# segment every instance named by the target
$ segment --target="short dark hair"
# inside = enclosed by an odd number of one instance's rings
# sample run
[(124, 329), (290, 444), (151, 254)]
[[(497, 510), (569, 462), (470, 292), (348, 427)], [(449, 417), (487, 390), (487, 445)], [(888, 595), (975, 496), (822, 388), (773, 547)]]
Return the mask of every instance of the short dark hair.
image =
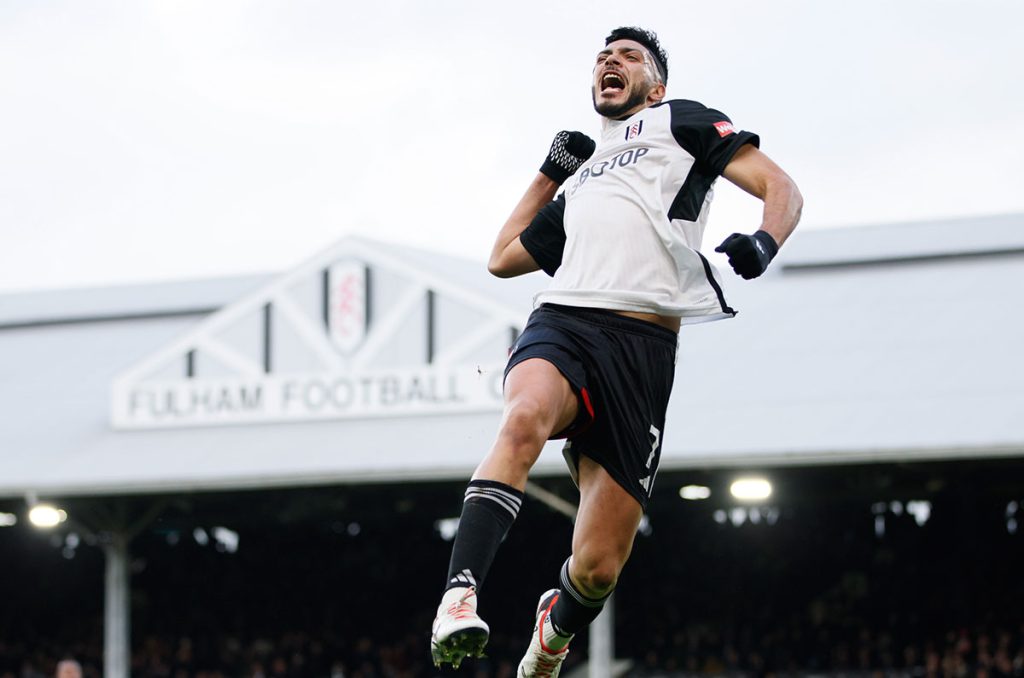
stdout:
[(617, 40), (632, 40), (642, 45), (648, 50), (655, 61), (664, 84), (667, 84), (668, 70), (668, 55), (661, 46), (655, 33), (638, 27), (620, 27), (613, 30), (607, 37), (605, 41), (606, 46)]

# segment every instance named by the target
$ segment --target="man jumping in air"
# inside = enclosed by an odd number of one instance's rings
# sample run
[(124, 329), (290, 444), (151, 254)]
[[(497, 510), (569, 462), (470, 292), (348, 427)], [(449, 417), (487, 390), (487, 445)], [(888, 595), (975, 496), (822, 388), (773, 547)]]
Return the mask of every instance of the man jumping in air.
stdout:
[(477, 614), (477, 595), (500, 544), (520, 509), (528, 473), (549, 438), (567, 438), (564, 452), (581, 495), (570, 555), (561, 569), (558, 587), (541, 595), (532, 639), (518, 670), (519, 677), (557, 676), (573, 636), (594, 620), (617, 583), (651, 493), (660, 458), (680, 324), (733, 317), (714, 269), (699, 251), (715, 181), (720, 175), (764, 202), (762, 225), (751, 235), (733, 233), (717, 248), (745, 280), (761, 275), (799, 220), (803, 200), (792, 180), (760, 150), (757, 134), (736, 130), (726, 115), (690, 100), (665, 100), (668, 60), (654, 33), (631, 27), (614, 29), (597, 55), (592, 81), (594, 106), (603, 124), (598, 144), (579, 132), (559, 132), (539, 172), (498, 234), (488, 266), (493, 275), (510, 277), (541, 269), (554, 277), (549, 288), (536, 296), (536, 308), (514, 346), (505, 373), (503, 416), (495, 444), (476, 470), (467, 489), (446, 586), (433, 626), (431, 646), (434, 663), (459, 665), (465, 656), (481, 656), (490, 629)]

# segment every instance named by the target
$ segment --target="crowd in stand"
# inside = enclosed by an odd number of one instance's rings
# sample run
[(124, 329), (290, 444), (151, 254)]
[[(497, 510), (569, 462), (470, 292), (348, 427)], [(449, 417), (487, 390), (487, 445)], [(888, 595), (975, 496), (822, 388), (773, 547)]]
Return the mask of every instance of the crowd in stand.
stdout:
[[(793, 676), (964, 678), (1019, 678), (1024, 676), (1024, 625), (1016, 629), (957, 630), (909, 643), (888, 633), (862, 629), (851, 638), (823, 642), (812, 634), (792, 629), (764, 633), (747, 650), (726, 641), (721, 630), (700, 624), (657, 637), (644, 655), (631, 658), (634, 667), (625, 675), (636, 678), (683, 678), (687, 676), (778, 677)], [(148, 637), (137, 643), (132, 655), (132, 676), (139, 678), (423, 678), (453, 674), (452, 670), (436, 671), (431, 665), (422, 634), (411, 634), (390, 642), (360, 636), (348, 642), (330, 636), (290, 633), (278, 638), (244, 642), (232, 637), (211, 639)], [(101, 678), (101, 644), (71, 644), (62, 653), (55, 646), (35, 648), (0, 643), (0, 678), (50, 678), (59, 659), (73, 655), (82, 665), (85, 678)], [(518, 655), (514, 642), (500, 636), (493, 639), (489, 659), (467, 662), (459, 673), (472, 678), (513, 678)], [(577, 663), (586, 650), (575, 650)]]
[[(888, 516), (884, 535), (878, 534), (876, 518), (864, 504), (816, 506), (810, 511), (782, 507), (777, 523), (739, 526), (712, 520), (712, 510), (665, 500), (651, 504), (651, 532), (640, 537), (615, 595), (616, 656), (633, 662), (628, 675), (643, 678), (802, 676), (925, 678), (1024, 678), (1024, 541), (1001, 522), (1002, 507), (967, 493), (935, 508), (925, 526), (906, 516)], [(237, 553), (200, 543), (183, 521), (161, 521), (132, 543), (132, 678), (429, 678), (456, 673), (430, 665), (429, 629), (451, 549), (436, 529), (436, 498), (427, 512), (404, 500), (385, 507), (375, 495), (356, 523), (298, 516), (293, 522), (241, 528)], [(72, 560), (33, 533), (0, 532), (0, 678), (51, 678), (58, 661), (69, 656), (81, 663), (85, 678), (101, 676), (103, 559), (99, 549), (82, 547)], [(467, 660), (457, 676), (510, 678), (528, 641), (537, 595), (552, 586), (569, 544), (571, 523), (529, 502), (502, 547), (481, 597), (481, 614), (493, 627), (487, 660)], [(587, 657), (587, 637), (575, 639), (563, 677)], [(454, 486), (450, 503), (456, 512), (462, 488)], [(352, 501), (344, 510), (355, 516), (358, 505)]]
[(918, 676), (930, 678), (1007, 678), (1024, 675), (1024, 626), (1014, 630), (949, 631), (936, 637), (913, 642), (897, 638), (886, 631), (860, 630), (850, 638), (830, 639), (795, 629), (782, 629), (766, 633), (744, 649), (723, 641), (721, 632), (705, 627), (692, 627), (675, 633), (671, 639), (661, 639), (636, 665), (629, 675), (646, 678), (700, 675), (754, 676), (820, 675), (843, 676)]

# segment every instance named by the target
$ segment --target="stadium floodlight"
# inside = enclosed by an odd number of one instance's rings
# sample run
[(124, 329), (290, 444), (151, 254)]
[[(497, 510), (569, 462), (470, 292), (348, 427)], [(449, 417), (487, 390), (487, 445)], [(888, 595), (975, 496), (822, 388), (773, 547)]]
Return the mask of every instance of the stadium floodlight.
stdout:
[(747, 477), (735, 480), (730, 487), (730, 492), (734, 498), (743, 501), (757, 501), (766, 499), (772, 495), (772, 485), (767, 479), (760, 477)]
[(237, 553), (240, 538), (238, 533), (226, 527), (214, 527), (211, 532), (216, 544), (217, 550), (229, 553)]
[(41, 529), (51, 529), (67, 520), (67, 513), (63, 510), (48, 504), (36, 504), (29, 510), (29, 520), (32, 525)]
[(0, 512), (0, 527), (8, 527), (13, 526), (17, 524), (17, 517), (15, 514), (3, 512)]
[(932, 508), (931, 502), (926, 500), (912, 500), (906, 503), (907, 512), (914, 517), (915, 521), (918, 526), (923, 526), (929, 520)]
[(711, 494), (711, 491), (709, 487), (700, 485), (687, 485), (680, 488), (679, 493), (680, 497), (685, 500), (703, 500), (709, 498)]
[(460, 517), (452, 517), (454, 518), (441, 519), (434, 522), (434, 527), (444, 541), (451, 541), (455, 538), (458, 528), (460, 520)]

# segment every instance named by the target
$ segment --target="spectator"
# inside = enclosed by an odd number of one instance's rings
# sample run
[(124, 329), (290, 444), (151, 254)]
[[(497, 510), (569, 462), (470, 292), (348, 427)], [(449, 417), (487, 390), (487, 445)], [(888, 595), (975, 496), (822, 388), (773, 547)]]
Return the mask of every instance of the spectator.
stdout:
[(76, 660), (68, 658), (58, 662), (55, 673), (55, 678), (83, 678), (83, 671), (81, 666)]

